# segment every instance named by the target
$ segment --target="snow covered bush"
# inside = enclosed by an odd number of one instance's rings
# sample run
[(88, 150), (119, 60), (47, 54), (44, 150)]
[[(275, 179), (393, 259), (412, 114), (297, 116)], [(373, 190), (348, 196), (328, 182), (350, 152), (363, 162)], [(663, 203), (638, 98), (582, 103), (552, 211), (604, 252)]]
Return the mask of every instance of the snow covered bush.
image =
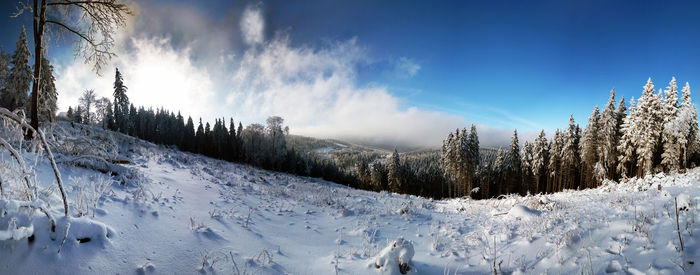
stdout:
[(412, 243), (400, 237), (385, 248), (377, 255), (373, 263), (374, 268), (379, 269), (382, 274), (393, 274), (391, 275), (406, 274), (412, 270), (411, 261), (415, 252)]
[(105, 195), (109, 193), (111, 189), (111, 185), (114, 181), (108, 177), (99, 175), (90, 177), (83, 176), (79, 177), (70, 177), (70, 180), (74, 183), (73, 190), (75, 195), (75, 199), (73, 203), (74, 209), (78, 217), (88, 215), (91, 209), (94, 218), (99, 200)]
[[(66, 195), (63, 186), (61, 176), (48, 143), (43, 132), (35, 130), (26, 121), (23, 112), (14, 113), (4, 108), (0, 108), (0, 125), (2, 126), (0, 132), (0, 145), (4, 150), (0, 152), (0, 162), (3, 169), (0, 170), (0, 199), (4, 199), (3, 188), (6, 189), (10, 199), (21, 199), (14, 196), (18, 193), (22, 193), (22, 200), (31, 201), (50, 201), (49, 198), (39, 198), (39, 184), (36, 179), (36, 175), (33, 169), (38, 163), (40, 158), (45, 153), (46, 158), (50, 162), (61, 196), (64, 208), (64, 214), (68, 216), (68, 205)], [(26, 156), (33, 157), (33, 161), (27, 164)], [(50, 195), (52, 192), (42, 192), (43, 195)], [(19, 192), (12, 192), (15, 190), (22, 190), (22, 185), (26, 188)], [(25, 137), (33, 137), (29, 140), (25, 142)], [(10, 156), (6, 160), (5, 156)]]

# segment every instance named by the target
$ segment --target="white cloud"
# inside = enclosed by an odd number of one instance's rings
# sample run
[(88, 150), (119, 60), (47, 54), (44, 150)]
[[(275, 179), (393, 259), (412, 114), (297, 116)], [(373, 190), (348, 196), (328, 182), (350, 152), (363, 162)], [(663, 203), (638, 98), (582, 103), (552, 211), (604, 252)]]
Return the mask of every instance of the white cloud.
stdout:
[(262, 43), (264, 39), (264, 21), (260, 10), (256, 8), (248, 7), (243, 13), (240, 24), (243, 37), (245, 42), (250, 45), (253, 45)]
[[(163, 107), (172, 111), (183, 110), (186, 114), (208, 118), (217, 117), (208, 110), (213, 103), (214, 85), (206, 67), (195, 66), (191, 61), (189, 48), (176, 50), (169, 46), (169, 39), (165, 38), (137, 39), (132, 37), (130, 50), (118, 53), (120, 58), (105, 68), (118, 67), (124, 78), (125, 83), (128, 88), (127, 94), (134, 105), (138, 106), (142, 105), (156, 108)], [(99, 96), (112, 98), (114, 75), (114, 71), (110, 70), (103, 72), (103, 76), (99, 77), (92, 71), (90, 66), (78, 60), (58, 71), (56, 84), (60, 94), (59, 109), (65, 110), (70, 106), (77, 105), (80, 94), (86, 89), (94, 89)]]
[(395, 70), (399, 77), (408, 78), (415, 76), (421, 68), (421, 66), (416, 63), (412, 60), (406, 57), (400, 57), (396, 62), (396, 66)]
[(401, 99), (393, 95), (384, 87), (361, 87), (356, 84), (356, 67), (367, 61), (365, 51), (358, 46), (355, 39), (335, 43), (323, 48), (317, 49), (306, 47), (291, 47), (287, 36), (279, 36), (257, 49), (249, 49), (244, 55), (238, 69), (232, 78), (233, 88), (227, 97), (227, 102), (235, 109), (240, 109), (247, 119), (259, 121), (269, 115), (280, 115), (286, 119), (293, 132), (297, 134), (385, 144), (392, 143), (411, 146), (438, 145), (450, 129), (465, 125), (462, 118), (438, 112), (420, 109), (415, 107), (404, 107)]
[[(223, 29), (215, 29), (210, 33), (202, 33), (202, 27), (222, 25), (185, 8), (176, 14), (198, 15), (192, 24), (172, 25), (158, 22), (171, 18), (173, 12), (153, 13), (154, 18), (136, 20), (136, 26), (120, 34), (124, 42), (115, 49), (118, 55), (99, 78), (82, 60), (73, 60), (66, 64), (56, 64), (57, 86), (60, 92), (59, 106), (62, 111), (77, 104), (80, 94), (86, 89), (95, 89), (98, 95), (112, 98), (114, 72), (112, 68), (118, 67), (123, 75), (131, 102), (138, 106), (162, 107), (211, 122), (216, 117), (231, 117), (246, 124), (265, 121), (266, 116), (277, 115), (283, 116), (294, 134), (332, 138), (386, 145), (414, 146), (439, 145), (448, 132), (468, 125), (465, 119), (450, 112), (430, 110), (408, 105), (389, 88), (375, 84), (363, 86), (356, 80), (358, 67), (372, 63), (366, 50), (355, 39), (328, 43), (318, 47), (292, 45), (288, 36), (283, 33), (267, 40), (264, 36), (264, 21), (260, 10), (248, 7), (241, 14), (240, 20), (233, 18), (232, 24), (239, 24), (244, 41), (253, 47), (246, 47), (229, 38), (211, 39), (222, 35)], [(513, 131), (478, 125), (482, 146), (507, 145)], [(402, 57), (397, 60), (394, 70), (407, 77), (415, 76), (422, 68), (408, 57)], [(240, 46), (248, 50), (236, 51)], [(174, 39), (163, 38), (160, 33)]]

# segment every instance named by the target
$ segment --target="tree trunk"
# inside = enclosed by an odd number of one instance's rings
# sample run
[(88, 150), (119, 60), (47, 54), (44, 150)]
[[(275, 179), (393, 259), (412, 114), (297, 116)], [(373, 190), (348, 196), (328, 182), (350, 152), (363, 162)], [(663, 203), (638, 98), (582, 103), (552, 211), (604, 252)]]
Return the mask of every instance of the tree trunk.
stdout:
[[(34, 18), (33, 23), (34, 44), (35, 56), (32, 91), (31, 94), (31, 104), (30, 108), (31, 112), (31, 120), (30, 124), (35, 130), (39, 130), (38, 107), (38, 102), (41, 74), (41, 62), (43, 54), (42, 44), (44, 30), (45, 20), (46, 0), (41, 0), (41, 8), (38, 7), (38, 0), (34, 0), (33, 11)], [(30, 131), (29, 133), (34, 133)]]

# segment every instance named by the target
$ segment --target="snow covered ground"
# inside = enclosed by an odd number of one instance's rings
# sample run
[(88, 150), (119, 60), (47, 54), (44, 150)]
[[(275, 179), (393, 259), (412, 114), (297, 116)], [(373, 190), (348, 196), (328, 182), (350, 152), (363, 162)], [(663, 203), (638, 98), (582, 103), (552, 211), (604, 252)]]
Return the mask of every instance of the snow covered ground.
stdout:
[[(475, 201), (464, 199), (438, 201), (412, 196), (355, 190), (322, 180), (266, 171), (245, 165), (225, 162), (157, 146), (120, 135), (95, 130), (90, 133), (106, 147), (118, 144), (119, 156), (130, 160), (121, 167), (130, 174), (123, 186), (97, 170), (66, 165), (60, 166), (71, 203), (71, 218), (63, 218), (60, 197), (54, 192), (51, 196), (49, 213), (56, 219), (56, 232), (51, 232), (47, 217), (37, 211), (31, 221), (18, 220), (18, 224), (31, 224), (34, 236), (31, 241), (21, 236), (0, 241), (0, 274), (56, 273), (61, 274), (107, 273), (172, 274), (211, 273), (228, 274), (400, 274), (400, 268), (384, 266), (409, 261), (410, 274), (472, 274), (507, 273), (666, 274), (699, 274), (700, 245), (697, 241), (700, 197), (700, 169), (693, 169), (684, 174), (660, 175), (617, 183), (608, 183), (597, 189), (531, 196), (510, 196), (499, 199)], [(55, 185), (50, 164), (42, 157), (35, 169), (43, 188)], [(678, 198), (680, 235), (684, 244), (681, 250), (677, 228), (674, 198)], [(72, 134), (87, 131), (62, 124), (59, 128)], [(12, 210), (19, 207), (0, 200), (0, 209)], [(0, 224), (7, 225), (9, 214), (1, 213)], [(91, 203), (86, 194), (94, 194), (97, 203)], [(403, 254), (401, 261), (389, 259)], [(0, 233), (13, 231), (0, 227)], [(77, 218), (78, 210), (87, 215)], [(97, 191), (95, 185), (108, 187)], [(0, 157), (9, 158), (4, 150)]]

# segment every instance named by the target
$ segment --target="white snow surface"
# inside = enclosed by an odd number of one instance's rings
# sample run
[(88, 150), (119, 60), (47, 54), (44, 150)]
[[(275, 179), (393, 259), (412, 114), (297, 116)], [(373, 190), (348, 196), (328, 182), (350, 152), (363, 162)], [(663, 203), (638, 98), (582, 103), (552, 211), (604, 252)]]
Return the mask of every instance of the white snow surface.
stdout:
[[(697, 241), (700, 192), (700, 169), (693, 169), (683, 174), (657, 175), (615, 183), (607, 181), (601, 188), (522, 197), (515, 195), (489, 200), (452, 199), (438, 201), (414, 196), (356, 190), (322, 180), (262, 170), (246, 165), (220, 161), (151, 144), (108, 132), (121, 145), (120, 154), (131, 161), (122, 167), (137, 174), (126, 186), (115, 183), (82, 218), (71, 209), (71, 217), (65, 218), (58, 193), (54, 191), (47, 207), (56, 221), (56, 232), (51, 232), (47, 217), (37, 211), (29, 218), (18, 217), (14, 228), (7, 227), (9, 216), (0, 219), (0, 274), (132, 274), (191, 274), (195, 273), (252, 274), (396, 274), (399, 268), (376, 268), (377, 259), (389, 264), (399, 257), (407, 257), (411, 264), (410, 274), (485, 274), (494, 272), (522, 274), (561, 273), (699, 274), (700, 245)], [(59, 165), (74, 210), (80, 179), (94, 180), (106, 176), (97, 170)], [(43, 189), (55, 185), (50, 165), (43, 157), (35, 168)], [(679, 207), (679, 229), (685, 248), (681, 251), (676, 224), (674, 200), (677, 196)], [(31, 243), (26, 236), (31, 227), (35, 236)]]

